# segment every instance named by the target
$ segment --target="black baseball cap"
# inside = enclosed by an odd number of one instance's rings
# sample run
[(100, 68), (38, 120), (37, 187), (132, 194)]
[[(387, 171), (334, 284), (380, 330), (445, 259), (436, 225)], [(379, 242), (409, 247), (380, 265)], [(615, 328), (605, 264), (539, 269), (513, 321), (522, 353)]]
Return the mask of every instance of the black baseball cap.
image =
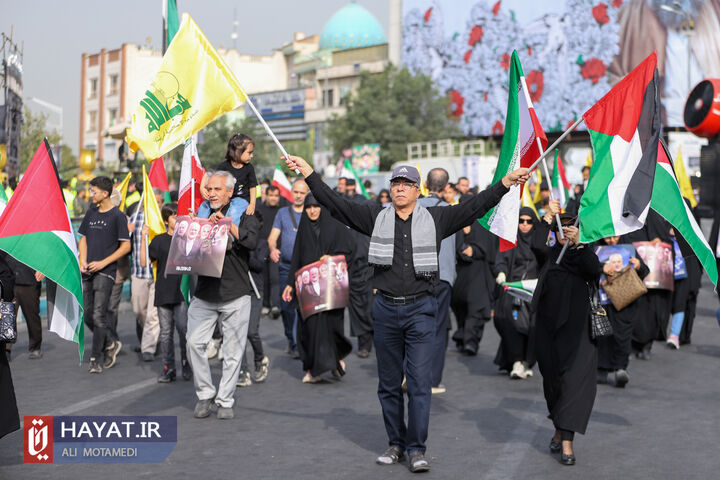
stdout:
[(420, 183), (420, 175), (417, 168), (410, 166), (402, 165), (394, 168), (391, 175), (390, 182), (398, 178), (403, 178), (415, 183), (418, 184)]

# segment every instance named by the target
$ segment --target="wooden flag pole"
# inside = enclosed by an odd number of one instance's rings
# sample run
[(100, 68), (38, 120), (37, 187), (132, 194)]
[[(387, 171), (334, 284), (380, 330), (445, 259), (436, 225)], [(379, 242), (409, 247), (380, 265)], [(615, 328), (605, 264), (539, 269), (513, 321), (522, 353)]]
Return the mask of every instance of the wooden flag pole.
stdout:
[[(550, 193), (550, 199), (555, 201), (553, 193), (551, 178), (549, 174), (546, 158), (543, 157), (542, 160), (543, 165), (545, 174), (547, 179)], [(555, 217), (559, 230), (559, 235), (561, 239), (564, 239), (564, 234), (562, 231), (562, 227), (559, 213), (556, 213)], [(544, 155), (542, 144), (540, 138), (536, 137), (537, 145), (538, 143), (539, 152)], [(539, 184), (536, 188), (540, 188)]]
[[(260, 113), (256, 108), (249, 96), (248, 97), (246, 93), (246, 101), (248, 105), (256, 116), (268, 134), (272, 139), (285, 158), (289, 160), (289, 155), (279, 141), (266, 122)], [(300, 175), (299, 169), (295, 169), (296, 174)]]
[(538, 165), (549, 153), (554, 150), (561, 141), (575, 129), (578, 125), (584, 121), (583, 117), (581, 117), (573, 123), (554, 143), (543, 153), (540, 156), (529, 168), (529, 173), (533, 171)]

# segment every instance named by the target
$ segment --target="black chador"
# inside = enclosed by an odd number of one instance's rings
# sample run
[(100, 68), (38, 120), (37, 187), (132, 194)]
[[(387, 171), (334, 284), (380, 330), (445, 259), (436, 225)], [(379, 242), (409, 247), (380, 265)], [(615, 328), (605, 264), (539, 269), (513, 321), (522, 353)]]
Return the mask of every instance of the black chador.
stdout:
[[(312, 315), (303, 321), (299, 317), (297, 334), (299, 351), (303, 364), (303, 371), (310, 371), (311, 376), (318, 376), (325, 372), (335, 370), (342, 371), (339, 361), (348, 355), (352, 349), (351, 343), (344, 335), (344, 309), (334, 309)], [(323, 208), (318, 219), (312, 222), (305, 211), (299, 224), (287, 283), (294, 288), (295, 271), (318, 260), (324, 255), (345, 255), (347, 260), (354, 244), (347, 227), (331, 217), (329, 213)], [(306, 209), (309, 204), (319, 205), (309, 194), (310, 200), (306, 199)]]
[[(590, 308), (588, 282), (597, 282), (602, 271), (602, 266), (590, 245), (568, 248), (560, 265), (555, 264), (562, 248), (559, 242), (546, 252), (546, 262), (542, 269), (532, 303), (536, 314), (535, 344), (537, 360), (543, 379), (543, 387), (550, 418), (557, 429), (584, 434), (591, 414), (596, 393), (597, 347), (590, 339), (589, 328), (590, 322), (589, 318)], [(548, 226), (542, 221), (538, 229), (547, 232)]]

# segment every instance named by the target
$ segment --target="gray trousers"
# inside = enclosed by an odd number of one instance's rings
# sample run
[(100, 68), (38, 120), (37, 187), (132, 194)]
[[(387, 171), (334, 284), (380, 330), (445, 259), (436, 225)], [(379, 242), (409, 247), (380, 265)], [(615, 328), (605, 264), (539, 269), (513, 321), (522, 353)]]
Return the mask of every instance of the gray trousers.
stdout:
[(181, 355), (181, 360), (185, 358), (187, 354), (186, 350), (187, 318), (187, 307), (184, 301), (173, 305), (161, 306), (157, 307), (158, 317), (160, 328), (159, 338), (160, 346), (164, 364), (170, 369), (175, 369), (174, 328), (178, 331)]
[[(208, 302), (196, 297), (192, 300), (188, 310), (187, 347), (189, 358), (193, 371), (193, 378), (196, 394), (199, 400), (215, 399), (216, 404), (223, 407), (231, 408), (234, 403), (234, 394), (247, 339), (250, 310), (250, 296), (246, 295), (227, 302)], [(209, 363), (206, 352), (207, 346), (212, 337), (216, 324), (219, 324), (223, 335), (223, 348), (222, 375), (217, 391), (213, 385)]]

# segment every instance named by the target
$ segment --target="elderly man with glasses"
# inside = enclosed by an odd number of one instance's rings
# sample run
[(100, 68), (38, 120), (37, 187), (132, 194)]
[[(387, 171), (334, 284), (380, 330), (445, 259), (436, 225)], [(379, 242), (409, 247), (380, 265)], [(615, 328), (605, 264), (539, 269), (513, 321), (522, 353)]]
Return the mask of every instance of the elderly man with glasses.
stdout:
[[(288, 167), (300, 171), (317, 200), (337, 219), (352, 228), (371, 237), (368, 259), (374, 270), (371, 282), (375, 293), (372, 308), (379, 381), (378, 393), (390, 447), (376, 459), (378, 464), (391, 465), (401, 460), (407, 450), (411, 472), (427, 471), (430, 467), (424, 455), (429, 423), (433, 353), (436, 325), (437, 300), (433, 294), (438, 282), (438, 253), (442, 239), (470, 224), (498, 203), (512, 185), (525, 182), (528, 177), (528, 169), (519, 169), (507, 175), (500, 181), (462, 205), (425, 208), (418, 204), (420, 175), (415, 167), (398, 165), (391, 174), (391, 205), (386, 207), (372, 202), (357, 204), (334, 193), (303, 158), (291, 156), (285, 161)], [(403, 375), (407, 378), (408, 398), (408, 424), (404, 422)]]

